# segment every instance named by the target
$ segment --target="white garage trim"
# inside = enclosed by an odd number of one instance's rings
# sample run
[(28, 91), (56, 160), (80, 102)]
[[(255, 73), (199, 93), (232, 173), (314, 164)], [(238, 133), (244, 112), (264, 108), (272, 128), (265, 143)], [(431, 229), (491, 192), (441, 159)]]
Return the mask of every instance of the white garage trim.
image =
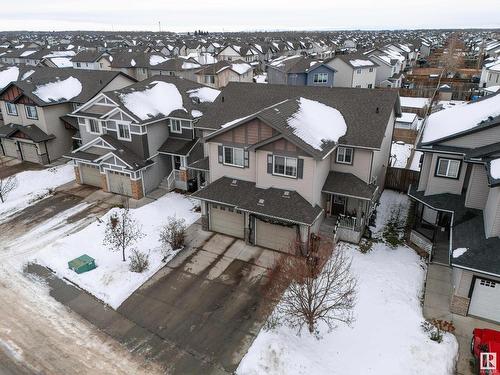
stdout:
[(244, 238), (245, 220), (245, 214), (241, 211), (228, 206), (211, 204), (209, 209), (210, 213), (210, 220), (209, 218), (210, 230), (217, 232), (222, 233), (239, 238)]
[(468, 314), (494, 321), (500, 322), (500, 281), (496, 281), (491, 279), (485, 278), (478, 276), (474, 276), (472, 293), (470, 301)]

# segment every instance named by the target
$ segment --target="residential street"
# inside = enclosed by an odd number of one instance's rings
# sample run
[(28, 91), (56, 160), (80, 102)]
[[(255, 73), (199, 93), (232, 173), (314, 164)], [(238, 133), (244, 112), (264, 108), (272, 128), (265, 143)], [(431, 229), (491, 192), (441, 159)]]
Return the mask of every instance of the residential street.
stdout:
[(147, 365), (116, 342), (71, 311), (50, 297), (46, 286), (38, 281), (27, 278), (22, 272), (21, 267), (28, 254), (38, 249), (55, 238), (75, 231), (106, 212), (110, 205), (100, 201), (91, 202), (95, 188), (82, 188), (74, 189), (70, 187), (19, 212), (0, 225), (0, 256), (1, 260), (0, 275), (0, 374), (31, 374), (35, 373), (48, 374), (155, 374), (157, 369), (152, 365)]

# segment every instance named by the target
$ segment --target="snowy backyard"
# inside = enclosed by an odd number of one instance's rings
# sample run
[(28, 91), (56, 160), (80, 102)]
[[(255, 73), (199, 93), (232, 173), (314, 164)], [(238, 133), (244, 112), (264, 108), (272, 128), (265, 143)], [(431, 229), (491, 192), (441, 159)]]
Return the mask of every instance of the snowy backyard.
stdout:
[[(355, 309), (356, 319), (351, 328), (340, 324), (336, 330), (329, 333), (325, 327), (321, 330), (322, 339), (318, 340), (304, 330), (300, 336), (286, 327), (281, 327), (271, 331), (262, 330), (239, 366), (237, 373), (241, 375), (272, 374), (453, 374), (458, 347), (455, 337), (450, 334), (445, 334), (441, 343), (433, 342), (420, 326), (423, 321), (421, 302), (426, 266), (419, 256), (411, 249), (405, 246), (399, 246), (393, 249), (381, 242), (374, 244), (371, 250), (365, 254), (359, 252), (359, 247), (345, 243), (340, 243), (340, 250), (348, 253), (352, 258), (352, 270), (358, 280), (358, 297)], [(384, 224), (390, 216), (391, 207), (401, 206), (403, 212), (408, 205), (407, 196), (390, 191), (385, 191), (382, 196), (374, 232), (376, 237), (383, 230)]]

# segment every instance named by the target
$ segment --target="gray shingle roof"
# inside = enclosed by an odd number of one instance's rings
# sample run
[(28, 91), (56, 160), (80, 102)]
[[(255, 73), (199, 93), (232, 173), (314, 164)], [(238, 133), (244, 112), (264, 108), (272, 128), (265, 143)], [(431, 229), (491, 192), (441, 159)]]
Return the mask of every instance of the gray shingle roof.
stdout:
[(374, 185), (370, 185), (361, 180), (361, 179), (350, 173), (345, 173), (333, 171), (330, 171), (322, 189), (323, 192), (356, 197), (367, 200), (372, 200), (377, 187)]
[(223, 90), (210, 108), (203, 112), (204, 116), (199, 119), (195, 127), (216, 130), (224, 124), (254, 114), (266, 108), (289, 99), (302, 97), (322, 103), (338, 110), (343, 116), (347, 125), (347, 133), (338, 140), (340, 144), (380, 149), (393, 108), (400, 115), (399, 99), (397, 90), (385, 89), (369, 89), (335, 88), (279, 85), (266, 85), (230, 82)]
[(28, 139), (32, 140), (34, 142), (41, 142), (56, 138), (53, 134), (47, 134), (42, 130), (35, 125), (23, 125), (10, 123), (0, 127), (0, 138), (9, 138), (13, 135), (18, 131), (22, 132), (26, 135)]
[(188, 155), (192, 149), (199, 139), (192, 139), (194, 140), (175, 138), (169, 137), (158, 150), (161, 153), (171, 154), (178, 155)]
[(285, 194), (286, 190), (274, 188), (263, 189), (257, 188), (255, 183), (247, 181), (233, 179), (228, 177), (221, 177), (204, 188), (192, 194), (194, 198), (232, 206), (240, 210), (288, 221), (309, 225), (313, 224), (323, 210), (318, 205), (313, 206), (297, 192), (293, 191), (289, 191)]

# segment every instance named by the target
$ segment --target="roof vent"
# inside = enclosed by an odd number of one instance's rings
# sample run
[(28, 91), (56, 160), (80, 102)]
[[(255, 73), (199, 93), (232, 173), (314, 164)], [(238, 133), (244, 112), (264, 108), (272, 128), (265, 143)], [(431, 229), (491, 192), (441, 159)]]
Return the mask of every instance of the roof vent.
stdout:
[(257, 205), (262, 206), (264, 206), (264, 199), (259, 199)]
[(233, 186), (237, 186), (237, 181), (238, 180), (234, 179), (232, 180), (230, 185)]
[(224, 96), (221, 97), (221, 102), (224, 102)]
[(376, 108), (375, 112), (378, 113), (380, 112), (379, 107), (376, 107)]
[(288, 191), (284, 191), (283, 194), (283, 198), (290, 198), (290, 192)]

